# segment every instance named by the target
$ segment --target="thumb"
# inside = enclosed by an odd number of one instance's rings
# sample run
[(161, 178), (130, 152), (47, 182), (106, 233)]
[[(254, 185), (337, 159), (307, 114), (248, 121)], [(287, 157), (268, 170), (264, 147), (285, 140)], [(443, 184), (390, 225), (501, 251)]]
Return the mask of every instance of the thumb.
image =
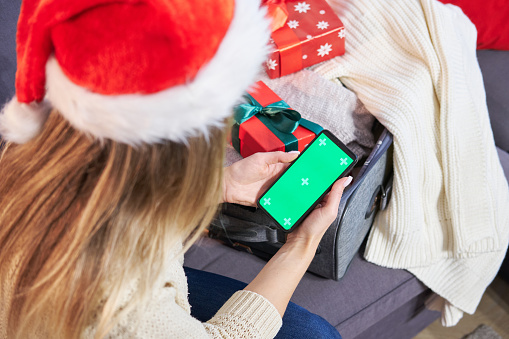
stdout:
[(336, 215), (338, 210), (341, 198), (345, 187), (347, 187), (351, 182), (353, 178), (349, 176), (339, 180), (335, 182), (330, 192), (327, 200), (324, 207), (323, 207), (326, 211)]

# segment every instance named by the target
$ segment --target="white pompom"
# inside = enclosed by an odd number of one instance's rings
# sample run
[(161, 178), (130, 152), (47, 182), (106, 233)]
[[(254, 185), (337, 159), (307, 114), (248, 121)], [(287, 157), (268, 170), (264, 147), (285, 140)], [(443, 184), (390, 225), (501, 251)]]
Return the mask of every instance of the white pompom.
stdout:
[(46, 100), (39, 103), (34, 102), (29, 104), (19, 103), (15, 96), (10, 102), (5, 105), (0, 116), (0, 135), (5, 140), (20, 144), (26, 143), (34, 137), (38, 135), (48, 116), (51, 109), (51, 106)]

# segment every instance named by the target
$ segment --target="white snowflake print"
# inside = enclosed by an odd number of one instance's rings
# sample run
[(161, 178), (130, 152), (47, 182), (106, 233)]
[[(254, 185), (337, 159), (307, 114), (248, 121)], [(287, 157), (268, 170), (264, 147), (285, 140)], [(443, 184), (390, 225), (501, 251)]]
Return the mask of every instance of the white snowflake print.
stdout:
[(316, 26), (318, 27), (316, 28), (323, 30), (323, 29), (327, 29), (329, 25), (329, 23), (325, 21), (320, 21)]
[(342, 29), (338, 32), (338, 37), (342, 39), (346, 38), (345, 37), (345, 30), (344, 28)]
[(318, 52), (318, 56), (323, 57), (326, 55), (328, 55), (332, 50), (332, 45), (327, 43), (325, 45), (321, 45), (319, 49), (317, 50)]
[(290, 20), (288, 23), (288, 27), (292, 29), (294, 29), (298, 27), (299, 26), (299, 22), (296, 20)]
[(278, 65), (276, 61), (277, 60), (269, 59), (267, 62), (267, 66), (269, 70), (275, 70)]
[(304, 2), (299, 2), (298, 4), (293, 7), (295, 7), (295, 11), (298, 11), (300, 13), (307, 13), (308, 10), (310, 10), (310, 5), (308, 3)]

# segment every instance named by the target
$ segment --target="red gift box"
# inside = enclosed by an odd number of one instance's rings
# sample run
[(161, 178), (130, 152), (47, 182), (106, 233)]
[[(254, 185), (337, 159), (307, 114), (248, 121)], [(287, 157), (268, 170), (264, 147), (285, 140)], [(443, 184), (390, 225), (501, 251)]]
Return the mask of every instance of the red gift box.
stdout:
[[(243, 122), (237, 122), (232, 129), (232, 144), (243, 157), (247, 157), (257, 152), (286, 151), (296, 150), (303, 151), (305, 147), (309, 144), (322, 129), (320, 125), (301, 118), (297, 127), (292, 134), (282, 133), (274, 129), (267, 117), (258, 114), (249, 118)], [(254, 87), (254, 89), (248, 92), (255, 101), (264, 107), (280, 102), (284, 103), (280, 97), (275, 93), (264, 83), (260, 81)]]
[(345, 31), (342, 22), (324, 0), (309, 0), (301, 1), (288, 0), (280, 1), (280, 5), (285, 5), (288, 13), (288, 18), (285, 25), (272, 33), (270, 42), (274, 50), (267, 61), (266, 68), (268, 76), (272, 79), (296, 72), (302, 69), (343, 54), (345, 50)]

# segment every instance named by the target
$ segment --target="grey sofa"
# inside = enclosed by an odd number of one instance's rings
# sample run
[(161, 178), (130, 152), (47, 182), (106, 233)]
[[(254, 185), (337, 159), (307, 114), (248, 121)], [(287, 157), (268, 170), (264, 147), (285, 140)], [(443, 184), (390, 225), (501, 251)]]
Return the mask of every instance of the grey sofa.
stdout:
[[(367, 262), (361, 256), (362, 248), (353, 260), (345, 276), (339, 281), (328, 280), (309, 273), (304, 276), (293, 297), (292, 301), (323, 317), (336, 327), (345, 339), (354, 338), (362, 339), (375, 338), (411, 338), (439, 317), (439, 313), (427, 310), (424, 306), (424, 300), (432, 292), (407, 271), (384, 268)], [(478, 51), (478, 59), (484, 76), (488, 107), (498, 153), (506, 175), (509, 181), (509, 113), (509, 51)], [(204, 238), (190, 249), (185, 257), (185, 265), (191, 267), (227, 276), (248, 283), (266, 263), (253, 255), (227, 247), (214, 240)], [(508, 280), (509, 263), (507, 258), (498, 274)]]
[[(424, 309), (424, 301), (431, 291), (407, 271), (383, 268), (366, 262), (359, 253), (353, 260), (344, 278), (339, 281), (328, 280), (309, 273), (304, 276), (293, 297), (292, 301), (323, 317), (338, 329), (344, 338), (411, 338), (439, 317), (438, 313)], [(489, 109), (496, 143), (499, 148), (499, 156), (509, 179), (509, 85), (509, 52), (489, 51), (478, 51), (478, 57), (484, 77)], [(265, 262), (255, 256), (229, 248), (214, 240), (203, 238), (189, 250), (185, 257), (185, 266), (204, 270), (248, 282), (259, 272)], [(0, 104), (7, 102), (14, 94), (14, 79), (16, 67), (15, 44), (16, 24), (21, 0), (0, 0)], [(508, 278), (508, 263), (502, 267), (500, 274)]]

